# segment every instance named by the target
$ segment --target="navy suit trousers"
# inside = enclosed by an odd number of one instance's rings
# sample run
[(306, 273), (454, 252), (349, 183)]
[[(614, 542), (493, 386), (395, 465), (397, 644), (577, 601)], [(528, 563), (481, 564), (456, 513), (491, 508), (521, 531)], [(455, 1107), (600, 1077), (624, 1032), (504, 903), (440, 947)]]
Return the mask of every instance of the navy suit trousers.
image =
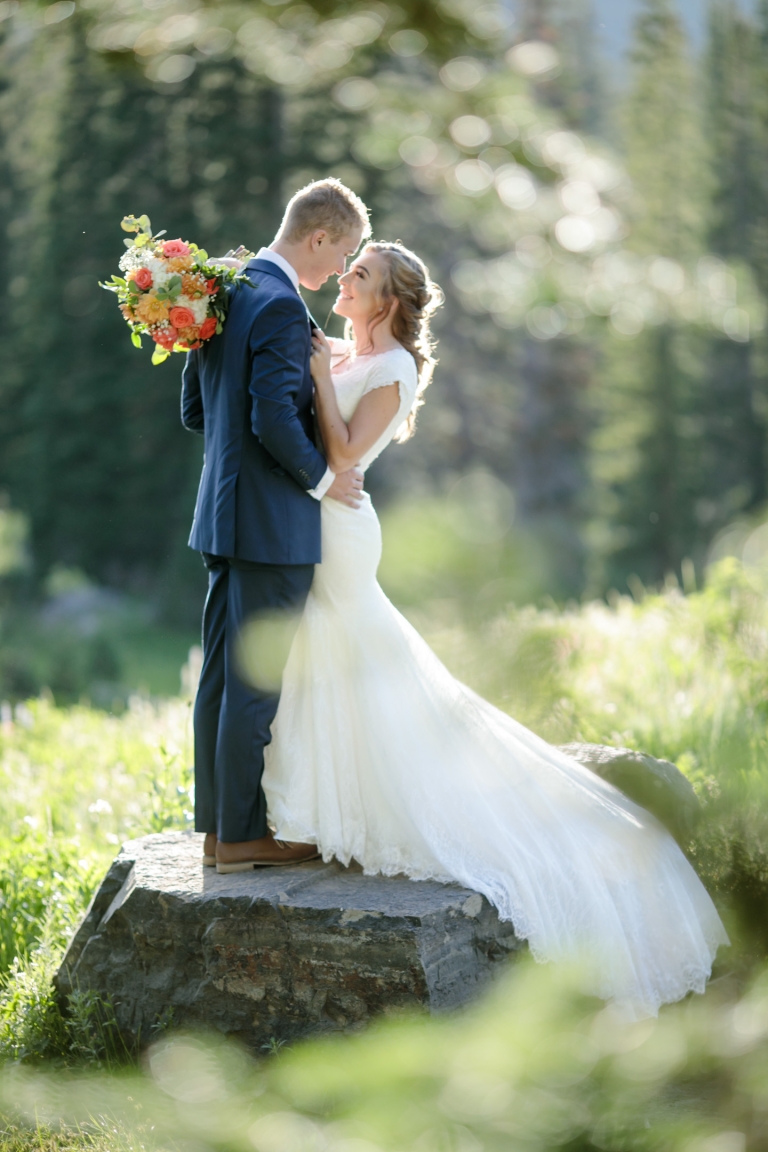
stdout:
[(197, 832), (215, 832), (223, 842), (241, 842), (267, 835), (266, 799), (261, 784), (264, 766), (264, 747), (271, 739), (270, 726), (278, 708), (279, 692), (267, 687), (255, 687), (242, 678), (238, 658), (238, 638), (244, 624), (260, 614), (281, 611), (301, 613), (313, 579), (314, 564), (278, 565), (239, 560), (203, 553), (203, 559), (209, 571), (209, 588), (203, 618), (203, 665), (194, 711), (195, 761), (195, 827)]

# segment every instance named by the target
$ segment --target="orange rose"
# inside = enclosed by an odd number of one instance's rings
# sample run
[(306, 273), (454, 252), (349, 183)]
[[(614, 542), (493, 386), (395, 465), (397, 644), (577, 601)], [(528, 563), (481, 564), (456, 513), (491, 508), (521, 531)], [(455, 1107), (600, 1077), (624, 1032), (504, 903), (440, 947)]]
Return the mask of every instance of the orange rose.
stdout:
[(152, 287), (153, 283), (153, 277), (151, 271), (144, 267), (142, 267), (129, 274), (128, 278), (133, 280), (141, 291), (146, 291)]
[(199, 338), (200, 330), (196, 324), (179, 328), (179, 336), (181, 340), (190, 343), (195, 341)]
[(157, 299), (154, 295), (149, 294), (141, 297), (135, 307), (136, 314), (139, 319), (145, 323), (150, 324), (154, 324), (167, 319), (169, 314), (168, 307), (166, 303)]
[(168, 317), (172, 325), (178, 329), (190, 327), (195, 325), (195, 318), (194, 314), (190, 309), (183, 306), (175, 306), (169, 312)]
[(207, 317), (200, 327), (199, 334), (199, 338), (202, 340), (207, 340), (215, 334), (217, 326), (217, 321), (215, 317)]
[(206, 281), (206, 288), (207, 294), (211, 295), (215, 294), (218, 290), (218, 281), (216, 278), (212, 278)]

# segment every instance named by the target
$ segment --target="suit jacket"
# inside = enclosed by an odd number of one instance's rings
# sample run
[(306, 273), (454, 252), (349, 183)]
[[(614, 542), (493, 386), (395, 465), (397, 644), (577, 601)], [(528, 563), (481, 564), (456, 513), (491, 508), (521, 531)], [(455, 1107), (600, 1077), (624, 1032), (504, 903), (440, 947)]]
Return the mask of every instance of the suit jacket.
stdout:
[(199, 349), (188, 354), (182, 378), (182, 422), (187, 429), (205, 435), (205, 455), (189, 545), (196, 550), (239, 559), (275, 564), (306, 564), (320, 561), (320, 503), (307, 493), (318, 484), (326, 472), (326, 461), (315, 445), (312, 411), (312, 382), (309, 367), (312, 335), (308, 310), (286, 275), (273, 262), (254, 259), (245, 268), (253, 287), (242, 285), (233, 291), (224, 330)]

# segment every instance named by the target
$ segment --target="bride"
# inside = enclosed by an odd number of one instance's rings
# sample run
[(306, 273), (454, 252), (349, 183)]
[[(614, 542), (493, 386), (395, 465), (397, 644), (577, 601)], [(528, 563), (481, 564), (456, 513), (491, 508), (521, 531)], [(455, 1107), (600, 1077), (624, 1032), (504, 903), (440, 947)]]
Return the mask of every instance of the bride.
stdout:
[[(484, 895), (525, 939), (537, 961), (586, 960), (590, 992), (622, 1003), (636, 1016), (655, 1014), (661, 1004), (704, 989), (718, 946), (729, 941), (712, 901), (677, 844), (658, 821), (611, 786), (457, 682), (382, 592), (375, 578), (382, 550), (379, 522), (367, 493), (357, 510), (330, 499), (322, 500), (322, 555), (287, 664), (263, 781), (270, 813), (280, 839), (314, 843), (325, 860), (358, 861), (366, 872), (459, 883)], [(317, 415), (330, 467), (338, 473), (358, 463), (364, 471), (392, 440), (408, 438), (433, 368), (429, 321), (441, 298), (422, 261), (399, 243), (369, 243), (341, 280), (334, 312), (348, 319), (353, 340), (328, 340), (317, 330), (312, 358)]]

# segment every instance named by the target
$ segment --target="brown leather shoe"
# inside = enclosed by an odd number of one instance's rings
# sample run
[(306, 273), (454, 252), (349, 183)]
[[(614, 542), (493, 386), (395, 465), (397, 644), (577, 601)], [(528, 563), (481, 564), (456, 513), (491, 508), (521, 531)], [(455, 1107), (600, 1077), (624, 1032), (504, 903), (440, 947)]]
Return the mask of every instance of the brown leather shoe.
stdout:
[(216, 842), (216, 869), (218, 873), (225, 874), (252, 870), (260, 867), (281, 866), (300, 863), (317, 858), (320, 854), (316, 845), (303, 843), (281, 841), (270, 835), (253, 841), (236, 843)]

